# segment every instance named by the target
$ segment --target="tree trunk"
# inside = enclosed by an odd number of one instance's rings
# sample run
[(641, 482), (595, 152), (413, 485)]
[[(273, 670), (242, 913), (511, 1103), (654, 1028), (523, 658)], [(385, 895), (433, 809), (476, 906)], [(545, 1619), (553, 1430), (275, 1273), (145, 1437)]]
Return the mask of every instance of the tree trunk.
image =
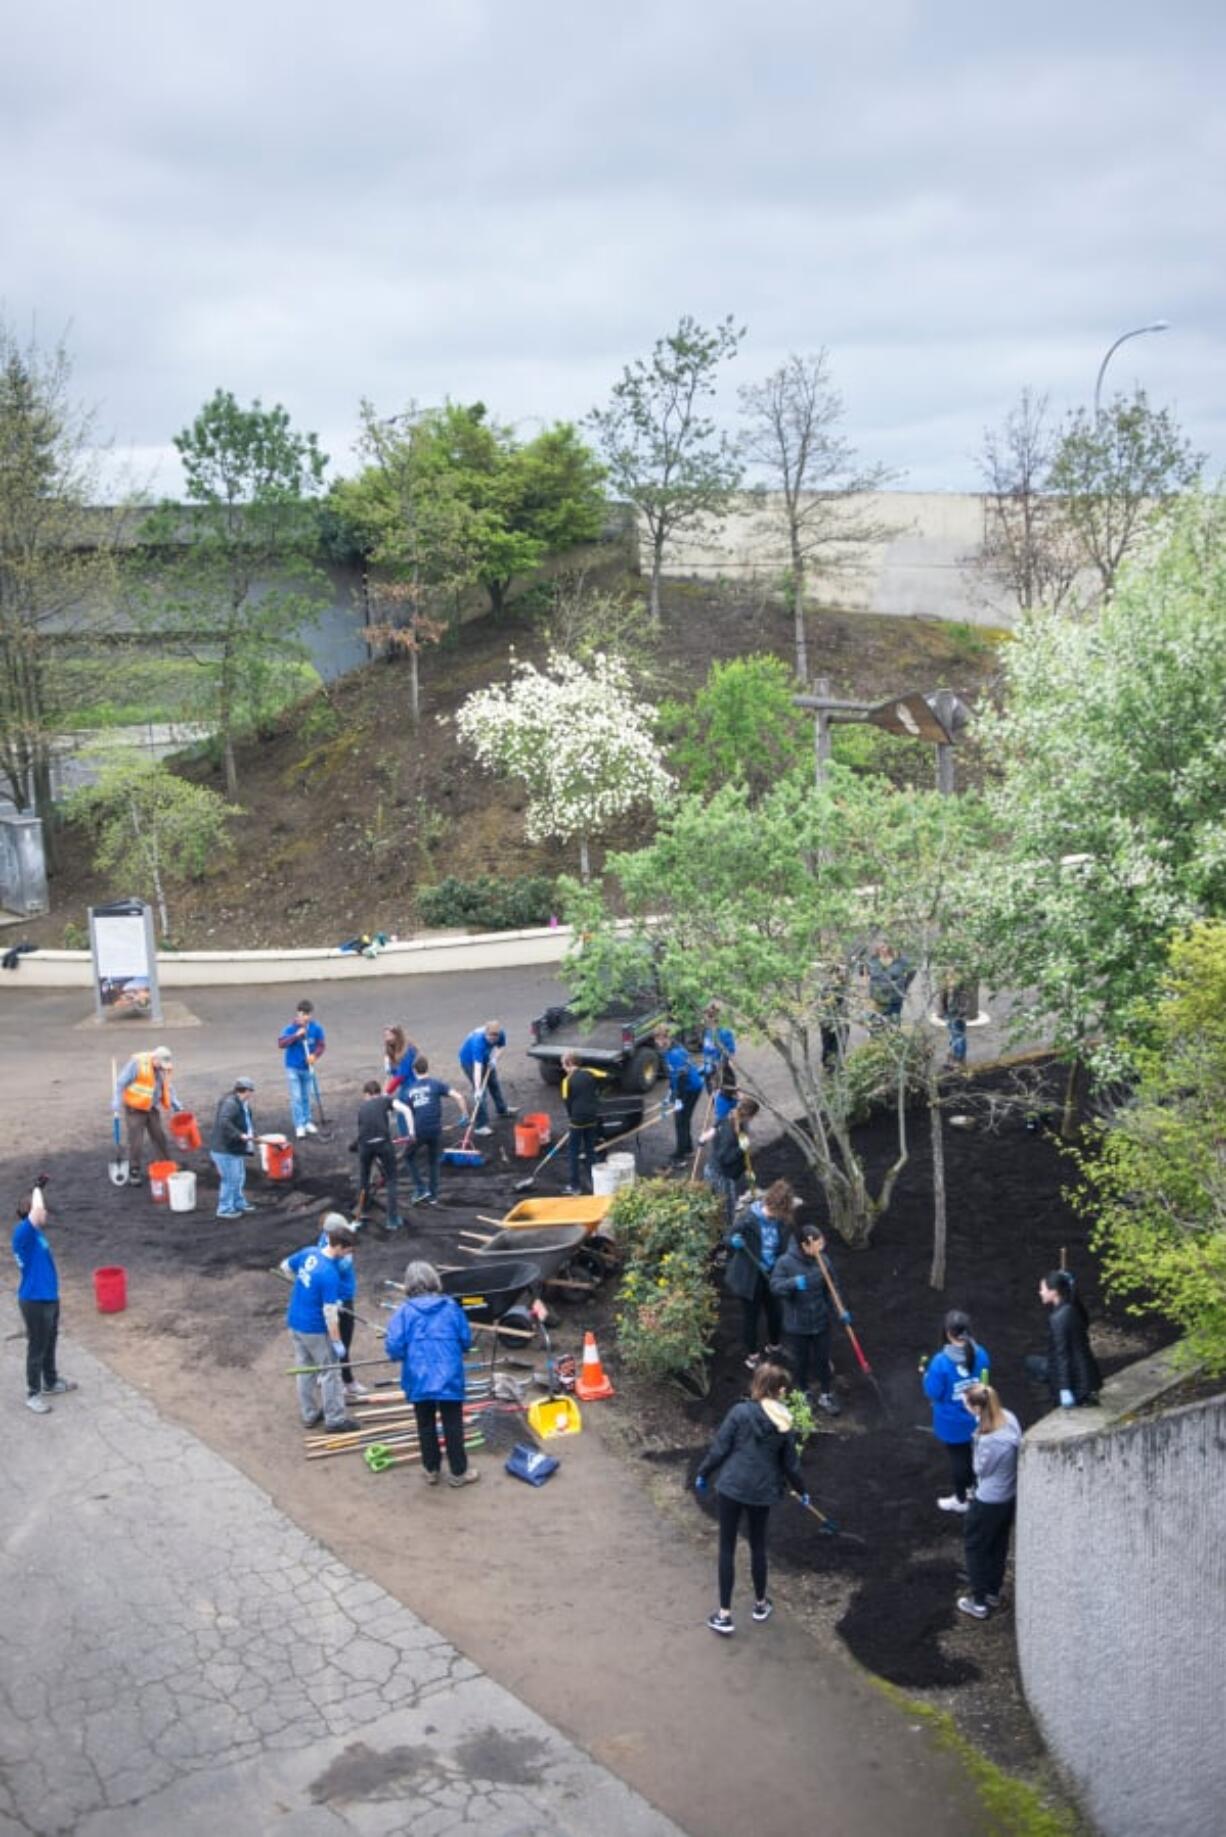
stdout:
[(804, 558), (793, 543), (792, 556), (792, 577), (794, 636), (796, 655), (796, 673), (799, 683), (807, 689), (809, 674), (805, 609), (805, 575)]
[(35, 752), (32, 769), (33, 812), (42, 820), (44, 859), (48, 873), (54, 873), (59, 865), (58, 832), (58, 820), (52, 792), (51, 758), (49, 748), (41, 743)]
[(1080, 1106), (1082, 1063), (1080, 1057), (1074, 1057), (1070, 1063), (1066, 1080), (1061, 1126), (1062, 1139), (1073, 1140), (1078, 1132), (1078, 1118)]
[(227, 727), (223, 740), (223, 764), (227, 798), (232, 802), (237, 800), (238, 793), (238, 778), (233, 737)]
[(415, 644), (410, 654), (410, 700), (411, 718), (415, 726), (419, 723), (420, 710), (419, 661), (419, 654)]
[(652, 563), (649, 598), (649, 609), (652, 619), (658, 623), (661, 617), (661, 590), (663, 538), (661, 534), (653, 540)]
[(946, 1270), (947, 1212), (946, 1177), (943, 1132), (943, 1113), (934, 1092), (930, 1097), (929, 1112), (932, 1156), (933, 1216), (933, 1255), (929, 1280), (933, 1289), (944, 1289)]
[(589, 845), (587, 837), (583, 834), (579, 841), (580, 865), (582, 882), (587, 883), (590, 879), (590, 866)]

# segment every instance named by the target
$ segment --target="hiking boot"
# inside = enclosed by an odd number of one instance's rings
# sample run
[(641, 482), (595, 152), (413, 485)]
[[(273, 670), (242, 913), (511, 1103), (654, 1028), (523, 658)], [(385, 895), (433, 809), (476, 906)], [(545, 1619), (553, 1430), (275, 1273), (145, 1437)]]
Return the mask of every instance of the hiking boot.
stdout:
[(969, 1510), (969, 1500), (960, 1500), (955, 1493), (945, 1496), (939, 1497), (936, 1503), (939, 1509), (946, 1512), (964, 1514)]
[(734, 1632), (734, 1623), (730, 1614), (722, 1610), (717, 1610), (708, 1617), (706, 1623), (710, 1630), (722, 1636), (731, 1636)]
[(358, 1431), (361, 1427), (359, 1422), (348, 1416), (342, 1416), (334, 1421), (325, 1423), (325, 1432), (329, 1434), (338, 1434)]
[(764, 1622), (769, 1619), (773, 1611), (773, 1602), (768, 1596), (754, 1603), (752, 1610), (752, 1619), (756, 1622)]
[(76, 1391), (79, 1387), (78, 1382), (59, 1377), (52, 1384), (43, 1384), (42, 1391), (43, 1396), (56, 1395), (61, 1395)]
[(841, 1412), (842, 1407), (836, 1396), (831, 1391), (819, 1394), (817, 1401), (818, 1407), (826, 1413), (832, 1416), (838, 1416)]
[(452, 1487), (458, 1488), (475, 1483), (480, 1479), (480, 1471), (470, 1465), (462, 1474), (448, 1474), (448, 1484)]
[(989, 1615), (989, 1608), (985, 1603), (981, 1603), (969, 1596), (958, 1597), (957, 1604), (958, 1610), (967, 1615), (978, 1620), (985, 1620)]
[(51, 1413), (53, 1407), (39, 1394), (31, 1394), (26, 1397), (26, 1407), (35, 1413), (40, 1414)]
[(440, 1481), (440, 1469), (430, 1470), (422, 1468), (422, 1477), (426, 1485), (431, 1486), (437, 1486)]

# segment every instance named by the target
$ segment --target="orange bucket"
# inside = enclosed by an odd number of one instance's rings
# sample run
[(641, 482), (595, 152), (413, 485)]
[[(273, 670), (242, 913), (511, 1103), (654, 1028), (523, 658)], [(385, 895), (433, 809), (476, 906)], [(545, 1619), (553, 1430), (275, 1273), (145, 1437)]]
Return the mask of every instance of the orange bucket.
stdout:
[(292, 1144), (269, 1141), (263, 1145), (265, 1150), (265, 1170), (270, 1180), (277, 1181), (289, 1181), (293, 1179), (294, 1163), (294, 1153)]
[(170, 1132), (176, 1143), (183, 1151), (202, 1149), (202, 1137), (194, 1113), (185, 1110), (171, 1115), (170, 1120)]
[(155, 1203), (163, 1204), (168, 1202), (168, 1181), (173, 1174), (179, 1171), (178, 1163), (171, 1161), (157, 1161), (150, 1164), (149, 1169), (150, 1195)]
[(537, 1130), (528, 1119), (515, 1124), (515, 1153), (518, 1158), (536, 1158), (540, 1151), (540, 1138)]
[(547, 1113), (530, 1113), (521, 1118), (523, 1126), (536, 1129), (539, 1148), (545, 1148), (550, 1145), (552, 1129), (551, 1119)]
[(123, 1311), (126, 1307), (126, 1270), (121, 1266), (106, 1266), (94, 1270), (93, 1275), (97, 1311), (106, 1313)]

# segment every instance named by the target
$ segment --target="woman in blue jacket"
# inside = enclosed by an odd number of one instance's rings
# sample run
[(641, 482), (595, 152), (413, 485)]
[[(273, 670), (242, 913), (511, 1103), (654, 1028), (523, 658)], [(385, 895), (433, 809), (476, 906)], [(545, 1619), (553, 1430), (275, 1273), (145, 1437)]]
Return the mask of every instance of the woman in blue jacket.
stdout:
[(441, 1417), (449, 1467), (449, 1484), (458, 1487), (478, 1481), (480, 1471), (468, 1465), (464, 1442), (463, 1404), (465, 1395), (464, 1355), (472, 1345), (472, 1329), (459, 1303), (442, 1293), (438, 1271), (426, 1261), (412, 1261), (405, 1273), (405, 1300), (390, 1320), (384, 1345), (389, 1359), (401, 1361), (401, 1383), (407, 1400), (413, 1404), (420, 1441), (423, 1474), (427, 1484), (436, 1485), (440, 1479), (441, 1459), (436, 1418)]
[(940, 1510), (962, 1514), (968, 1511), (975, 1484), (972, 1442), (976, 1420), (963, 1405), (963, 1396), (970, 1386), (987, 1384), (990, 1362), (988, 1352), (973, 1341), (970, 1317), (960, 1310), (951, 1310), (944, 1318), (945, 1343), (926, 1365), (923, 1382), (924, 1390), (931, 1403), (934, 1434), (947, 1447), (953, 1490), (936, 1501)]

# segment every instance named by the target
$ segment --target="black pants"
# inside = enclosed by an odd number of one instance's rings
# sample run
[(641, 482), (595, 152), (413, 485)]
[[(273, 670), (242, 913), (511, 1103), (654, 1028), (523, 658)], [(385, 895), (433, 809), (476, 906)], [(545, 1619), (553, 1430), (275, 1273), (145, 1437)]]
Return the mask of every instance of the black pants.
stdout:
[[(359, 1182), (360, 1192), (368, 1202), (370, 1195), (370, 1178), (373, 1165), (377, 1163), (383, 1171), (386, 1185), (387, 1222), (398, 1216), (398, 1192), (395, 1151), (391, 1143), (384, 1139), (373, 1143), (361, 1143), (359, 1151)], [(359, 1210), (364, 1209), (364, 1201), (360, 1199)]]
[(824, 1395), (829, 1391), (831, 1379), (830, 1350), (830, 1327), (829, 1323), (818, 1332), (810, 1334), (785, 1334), (784, 1343), (786, 1354), (793, 1371), (797, 1389), (807, 1390), (811, 1379), (816, 1383), (819, 1393)]
[(742, 1298), (742, 1329), (746, 1351), (751, 1354), (759, 1351), (758, 1338), (758, 1320), (760, 1311), (765, 1311), (767, 1334), (766, 1343), (771, 1345), (778, 1344), (781, 1331), (781, 1300), (771, 1294), (767, 1280), (759, 1274), (752, 1298)]
[(342, 1366), (342, 1377), (345, 1384), (350, 1386), (353, 1382), (353, 1372), (348, 1357), (351, 1349), (356, 1323), (352, 1302), (342, 1300), (338, 1306), (338, 1322), (340, 1338), (345, 1350), (346, 1358)]
[(702, 1093), (700, 1088), (680, 1093), (679, 1100), (682, 1108), (674, 1110), (675, 1142), (675, 1154), (678, 1159), (693, 1157), (694, 1149), (691, 1126), (693, 1113)]
[(38, 1395), (41, 1389), (51, 1389), (57, 1381), (56, 1353), (60, 1307), (59, 1301), (21, 1301), (19, 1305), (26, 1329), (27, 1341), (26, 1376), (28, 1395)]
[(964, 1500), (975, 1485), (972, 1442), (968, 1441), (960, 1443), (946, 1443), (953, 1490), (959, 1500)]
[[(439, 1192), (439, 1178), (441, 1147), (441, 1136), (436, 1135), (419, 1135), (405, 1150), (405, 1164), (412, 1177), (414, 1185), (414, 1198), (426, 1196), (437, 1199)], [(425, 1152), (426, 1174), (424, 1181), (419, 1171), (417, 1157), (420, 1150)]]
[(972, 1598), (981, 1605), (986, 1595), (998, 1596), (1002, 1590), (1016, 1505), (1015, 1500), (999, 1503), (986, 1503), (975, 1498), (971, 1503), (965, 1522), (965, 1558)]
[(414, 1410), (420, 1441), (422, 1465), (425, 1472), (439, 1472), (441, 1459), (435, 1414), (441, 1416), (449, 1466), (452, 1475), (461, 1476), (468, 1466), (466, 1453), (462, 1402), (456, 1401), (431, 1401), (414, 1403)]
[(577, 1188), (583, 1188), (583, 1170), (586, 1169), (588, 1190), (591, 1188), (594, 1162), (594, 1150), (600, 1125), (595, 1124), (582, 1126), (571, 1125), (568, 1146), (570, 1184)]
[(767, 1564), (766, 1543), (770, 1506), (747, 1505), (717, 1493), (719, 1518), (718, 1586), (720, 1608), (730, 1610), (735, 1576), (735, 1550), (738, 1527), (742, 1512), (746, 1518), (751, 1560), (751, 1573), (755, 1600), (765, 1599), (767, 1583)]

